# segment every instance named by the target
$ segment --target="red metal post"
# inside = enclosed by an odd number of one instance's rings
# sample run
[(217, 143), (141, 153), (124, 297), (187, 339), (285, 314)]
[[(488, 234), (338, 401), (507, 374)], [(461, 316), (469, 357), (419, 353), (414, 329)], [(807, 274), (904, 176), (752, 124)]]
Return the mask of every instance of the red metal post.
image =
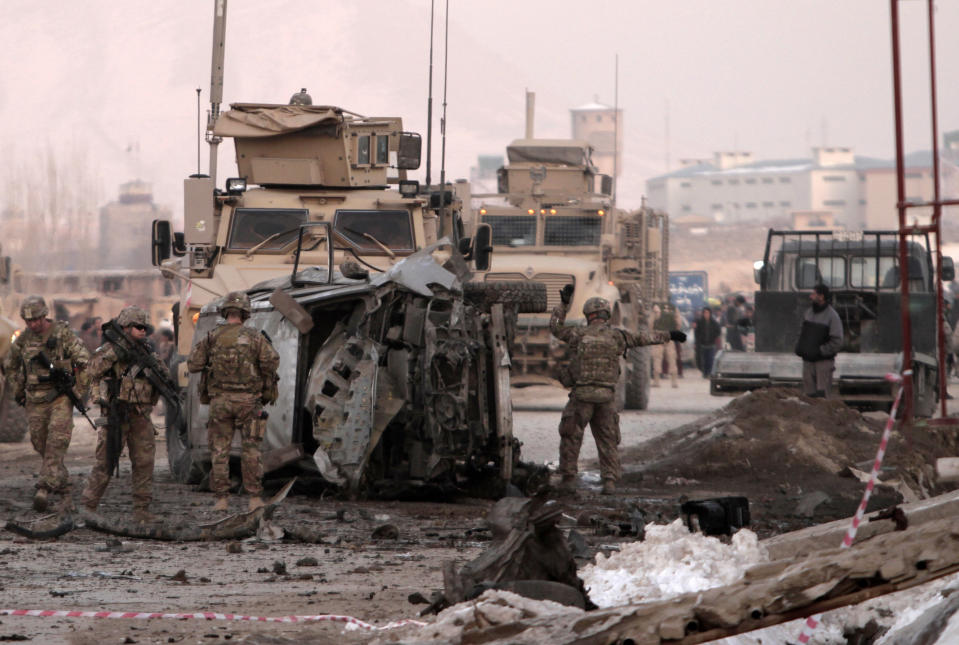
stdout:
[(904, 159), (900, 54), (898, 0), (890, 0), (892, 42), (894, 109), (895, 128), (897, 201), (899, 232), (899, 260), (901, 295), (901, 320), (903, 340), (902, 352), (904, 377), (902, 382), (903, 392), (903, 419), (907, 422), (911, 419), (913, 410), (912, 375), (906, 371), (911, 370), (912, 362), (911, 331), (911, 321), (909, 309), (909, 291), (906, 217), (904, 175)]

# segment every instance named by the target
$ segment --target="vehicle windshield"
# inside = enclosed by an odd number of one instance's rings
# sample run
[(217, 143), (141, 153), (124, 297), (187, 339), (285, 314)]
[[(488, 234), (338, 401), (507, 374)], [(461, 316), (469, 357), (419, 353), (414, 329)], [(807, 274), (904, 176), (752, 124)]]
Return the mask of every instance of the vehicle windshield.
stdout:
[(234, 251), (251, 249), (274, 235), (277, 236), (259, 248), (262, 251), (274, 251), (281, 250), (297, 239), (298, 227), (308, 220), (308, 209), (278, 209), (236, 208), (233, 215), (227, 242), (227, 249)]
[(490, 224), (492, 231), (492, 241), (493, 245), (512, 246), (519, 246), (534, 245), (536, 241), (536, 216), (529, 216), (487, 215), (483, 217), (484, 223)]
[(384, 254), (385, 252), (377, 242), (396, 252), (411, 252), (415, 250), (414, 245), (411, 213), (406, 210), (338, 210), (335, 215), (333, 225), (337, 234), (363, 253)]
[(602, 218), (598, 216), (578, 216), (574, 217), (547, 217), (545, 221), (544, 238), (544, 246), (598, 246), (600, 242)]

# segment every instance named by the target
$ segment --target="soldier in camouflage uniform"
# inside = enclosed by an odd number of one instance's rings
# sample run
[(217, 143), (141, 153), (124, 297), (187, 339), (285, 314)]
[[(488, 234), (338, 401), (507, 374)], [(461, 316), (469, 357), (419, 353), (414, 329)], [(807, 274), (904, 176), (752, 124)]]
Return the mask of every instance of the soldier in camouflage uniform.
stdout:
[(608, 323), (611, 314), (609, 302), (599, 297), (590, 298), (584, 305), (583, 312), (587, 319), (587, 327), (565, 327), (564, 323), (573, 291), (572, 285), (567, 285), (561, 292), (561, 304), (554, 308), (550, 321), (550, 330), (555, 337), (569, 345), (571, 352), (570, 370), (573, 384), (568, 403), (564, 409), (559, 427), (561, 490), (571, 493), (575, 488), (578, 459), (586, 424), (590, 426), (598, 450), (604, 494), (613, 494), (620, 474), (620, 461), (618, 450), (620, 439), (619, 416), (614, 394), (620, 375), (620, 358), (628, 348), (664, 343), (685, 338), (683, 332), (665, 332), (641, 330), (638, 334), (613, 326)]
[(261, 406), (275, 401), (279, 356), (266, 337), (242, 323), (250, 316), (251, 306), (248, 296), (242, 292), (230, 292), (220, 307), (220, 313), (227, 323), (217, 327), (193, 347), (188, 360), (189, 372), (203, 372), (209, 400), (208, 443), (212, 462), (211, 487), (216, 497), (214, 511), (228, 510), (230, 448), (235, 431), (240, 431), (242, 446), (241, 465), (244, 489), (250, 495), (249, 510), (262, 506), (262, 467), (260, 445), (266, 425)]
[(13, 390), (15, 400), (25, 408), (31, 441), (34, 448), (43, 458), (32, 506), (38, 511), (46, 511), (49, 493), (64, 494), (64, 501), (69, 502), (70, 487), (68, 474), (63, 461), (71, 439), (73, 427), (73, 405), (67, 396), (59, 393), (50, 381), (51, 371), (38, 357), (41, 353), (53, 363), (55, 369), (63, 370), (76, 381), (76, 391), (82, 398), (87, 384), (85, 369), (90, 358), (89, 353), (81, 341), (66, 323), (47, 319), (49, 311), (43, 297), (29, 296), (23, 301), (20, 313), (27, 327), (16, 339), (3, 364), (4, 372)]
[[(155, 458), (155, 434), (150, 415), (160, 395), (144, 374), (142, 367), (133, 362), (124, 349), (111, 342), (105, 342), (95, 353), (88, 369), (90, 381), (96, 386), (95, 395), (102, 407), (102, 417), (109, 417), (109, 405), (117, 405), (123, 442), (127, 447), (132, 467), (134, 521), (149, 522), (156, 518), (148, 511), (152, 497), (152, 480)], [(87, 481), (82, 502), (89, 511), (95, 511), (108, 485), (110, 477), (107, 449), (108, 426), (99, 426), (95, 456), (96, 463)], [(115, 322), (132, 342), (146, 344), (146, 339), (152, 328), (148, 323), (146, 311), (138, 307), (128, 306), (119, 313)], [(169, 374), (163, 361), (157, 361), (164, 377), (169, 379)], [(118, 382), (112, 389), (109, 384), (111, 380)], [(115, 399), (111, 401), (111, 388)]]

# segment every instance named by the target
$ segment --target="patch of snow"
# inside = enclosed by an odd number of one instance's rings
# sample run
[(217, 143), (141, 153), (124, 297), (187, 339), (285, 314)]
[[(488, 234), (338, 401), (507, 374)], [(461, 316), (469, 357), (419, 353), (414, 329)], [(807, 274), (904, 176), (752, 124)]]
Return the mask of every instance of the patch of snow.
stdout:
[(690, 532), (680, 519), (668, 525), (648, 524), (645, 528), (645, 541), (622, 545), (620, 551), (608, 557), (597, 555), (596, 564), (583, 567), (579, 573), (589, 591), (590, 599), (601, 608), (664, 599), (683, 594), (731, 584), (742, 578), (744, 571), (751, 566), (768, 561), (768, 556), (755, 534), (747, 529), (741, 530), (734, 535), (729, 546), (718, 539)]

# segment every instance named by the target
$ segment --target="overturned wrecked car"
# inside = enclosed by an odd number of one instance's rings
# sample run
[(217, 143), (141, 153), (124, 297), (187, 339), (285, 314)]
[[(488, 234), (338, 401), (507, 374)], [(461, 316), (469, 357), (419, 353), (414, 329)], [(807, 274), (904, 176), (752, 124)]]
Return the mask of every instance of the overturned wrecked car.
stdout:
[[(545, 286), (535, 283), (523, 285), (469, 282), (467, 266), (446, 240), (413, 254), (382, 273), (369, 277), (355, 264), (331, 271), (332, 265), (306, 267), (249, 288), (253, 311), (247, 323), (265, 333), (281, 356), (278, 400), (265, 408), (269, 415), (263, 445), (265, 471), (290, 466), (320, 475), (320, 482), (356, 494), (390, 497), (418, 490), (469, 490), (497, 495), (511, 479), (523, 485), (531, 473), (519, 461), (519, 442), (513, 437), (509, 391), (509, 350), (516, 314), (546, 309)], [(207, 408), (198, 397), (199, 376), (190, 375), (184, 423), (168, 432), (170, 468), (180, 482), (199, 483), (209, 469), (210, 457), (206, 439)], [(216, 326), (218, 300), (204, 306), (197, 321), (194, 343)]]

